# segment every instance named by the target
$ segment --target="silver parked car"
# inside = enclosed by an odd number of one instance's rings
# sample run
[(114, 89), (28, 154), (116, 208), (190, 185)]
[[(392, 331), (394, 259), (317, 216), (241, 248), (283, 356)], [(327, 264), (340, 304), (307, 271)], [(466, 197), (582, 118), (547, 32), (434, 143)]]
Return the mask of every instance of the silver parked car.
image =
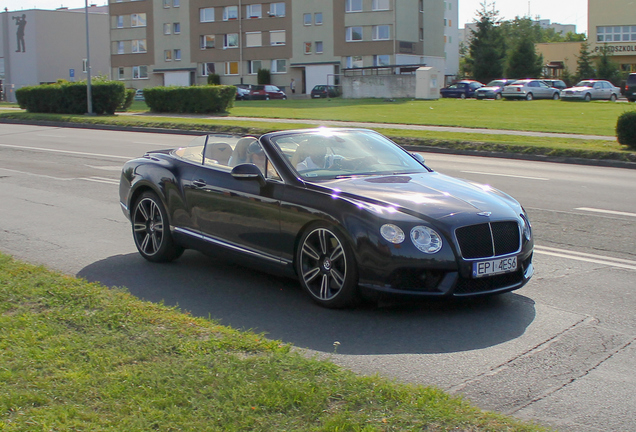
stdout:
[(486, 86), (480, 88), (475, 91), (475, 99), (494, 99), (498, 100), (502, 98), (501, 94), (505, 85), (513, 83), (517, 79), (498, 79), (490, 81)]
[(605, 100), (616, 101), (620, 95), (621, 91), (619, 87), (616, 87), (606, 80), (585, 80), (578, 83), (573, 87), (565, 89), (562, 93), (562, 98), (565, 100), (580, 100), (589, 101), (593, 99), (598, 100)]
[(540, 99), (549, 99), (558, 100), (560, 97), (560, 90), (556, 88), (548, 86), (544, 81), (537, 79), (521, 79), (523, 80), (518, 80), (511, 84), (505, 86), (502, 92), (502, 96), (506, 99), (523, 99), (527, 100)]

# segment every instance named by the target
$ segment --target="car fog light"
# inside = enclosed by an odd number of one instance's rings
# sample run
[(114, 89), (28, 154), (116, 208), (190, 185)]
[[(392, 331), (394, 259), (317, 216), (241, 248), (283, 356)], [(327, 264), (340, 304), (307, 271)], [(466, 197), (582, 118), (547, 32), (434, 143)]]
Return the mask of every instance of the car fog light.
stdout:
[(422, 252), (432, 254), (438, 252), (442, 247), (442, 238), (437, 232), (430, 228), (425, 226), (415, 226), (410, 233), (411, 239), (414, 245)]
[(380, 232), (383, 238), (392, 243), (397, 244), (402, 243), (405, 239), (405, 235), (402, 229), (397, 226), (393, 224), (386, 224), (381, 227)]

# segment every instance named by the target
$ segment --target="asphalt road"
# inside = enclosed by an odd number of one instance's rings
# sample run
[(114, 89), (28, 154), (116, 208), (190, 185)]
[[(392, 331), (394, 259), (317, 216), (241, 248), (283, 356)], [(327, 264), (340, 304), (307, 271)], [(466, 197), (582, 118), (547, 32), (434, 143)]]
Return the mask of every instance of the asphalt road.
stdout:
[(438, 171), (490, 185), (506, 191), (523, 203), (533, 222), (536, 245), (534, 279), (519, 291), (488, 299), (448, 303), (386, 304), (341, 311), (326, 310), (312, 304), (294, 282), (218, 261), (189, 250), (175, 263), (160, 265), (148, 263), (136, 253), (128, 224), (119, 207), (117, 183), (122, 162), (152, 149), (172, 147), (187, 143), (192, 137), (184, 136), (0, 124), (0, 249), (17, 257), (112, 286), (124, 286), (141, 298), (179, 306), (197, 315), (210, 317), (232, 327), (255, 330), (326, 357), (359, 373), (377, 373), (403, 381), (431, 385), (465, 396), (480, 407), (528, 419), (566, 431), (635, 431), (636, 391), (636, 318), (634, 314), (636, 263), (636, 170), (434, 154), (424, 154), (429, 165)]

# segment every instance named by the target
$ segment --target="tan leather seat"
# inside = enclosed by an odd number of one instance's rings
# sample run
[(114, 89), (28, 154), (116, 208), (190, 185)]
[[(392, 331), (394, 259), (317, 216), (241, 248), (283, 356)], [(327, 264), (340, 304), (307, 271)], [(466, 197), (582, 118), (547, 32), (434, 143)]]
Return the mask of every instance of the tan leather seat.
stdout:
[(228, 162), (232, 154), (232, 149), (230, 145), (226, 143), (210, 143), (206, 145), (205, 154), (206, 163), (210, 162), (222, 165), (228, 165)]

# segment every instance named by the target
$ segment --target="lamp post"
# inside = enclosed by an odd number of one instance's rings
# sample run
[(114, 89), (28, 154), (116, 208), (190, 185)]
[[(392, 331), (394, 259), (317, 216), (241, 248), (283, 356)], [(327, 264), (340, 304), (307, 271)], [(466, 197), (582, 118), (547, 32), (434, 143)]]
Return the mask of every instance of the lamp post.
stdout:
[(89, 31), (88, 0), (85, 0), (85, 6), (86, 28), (86, 41), (87, 57), (86, 61), (87, 79), (87, 115), (94, 115), (92, 104), (92, 98), (91, 77), (90, 54)]

